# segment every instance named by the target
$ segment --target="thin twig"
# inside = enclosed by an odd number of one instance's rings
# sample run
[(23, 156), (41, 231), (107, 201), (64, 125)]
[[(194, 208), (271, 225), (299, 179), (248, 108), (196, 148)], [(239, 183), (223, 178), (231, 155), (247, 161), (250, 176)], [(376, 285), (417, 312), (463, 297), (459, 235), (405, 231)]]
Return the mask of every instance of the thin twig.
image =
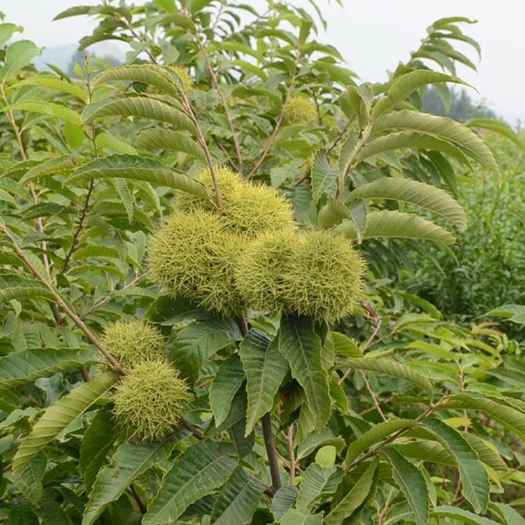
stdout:
[(272, 482), (272, 486), (275, 490), (279, 490), (282, 485), (280, 476), (277, 451), (275, 445), (272, 429), (272, 426), (270, 413), (266, 413), (262, 418), (262, 425), (265, 447), (267, 452), (271, 476)]
[(293, 423), (288, 427), (287, 438), (290, 460), (290, 470), (289, 485), (295, 485), (295, 475), (297, 464), (293, 443), (294, 437), (294, 425)]
[(47, 287), (55, 299), (57, 303), (67, 315), (84, 333), (89, 340), (95, 345), (117, 372), (123, 375), (126, 373), (123, 367), (108, 351), (100, 341), (91, 331), (83, 321), (70, 307), (60, 294), (54, 287), (40, 272), (31, 262), (10, 232), (4, 226), (0, 224), (0, 232), (2, 232), (10, 239), (13, 244), (14, 249), (34, 277)]
[(387, 421), (387, 418), (383, 412), (380, 406), (376, 395), (370, 384), (365, 372), (361, 370), (361, 374), (363, 378), (365, 385), (365, 386), (373, 401), (375, 407), (378, 412), (383, 420), (383, 421)]
[(136, 502), (140, 512), (143, 515), (145, 515), (147, 511), (147, 507), (137, 492), (133, 484), (130, 485), (132, 494), (135, 501)]

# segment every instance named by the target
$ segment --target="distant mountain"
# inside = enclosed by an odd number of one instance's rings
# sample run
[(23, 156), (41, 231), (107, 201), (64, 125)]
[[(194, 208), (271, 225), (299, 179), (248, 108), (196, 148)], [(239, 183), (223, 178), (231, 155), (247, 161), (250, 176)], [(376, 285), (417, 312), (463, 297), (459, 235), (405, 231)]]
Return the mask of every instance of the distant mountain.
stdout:
[[(68, 70), (73, 58), (77, 53), (78, 46), (74, 44), (65, 45), (45, 48), (41, 55), (33, 60), (35, 67), (39, 70), (44, 71), (49, 70), (45, 63), (52, 64), (65, 71), (69, 71)], [(124, 50), (110, 42), (100, 42), (91, 46), (82, 52), (82, 56), (86, 54), (100, 58), (110, 57), (120, 63), (124, 63), (126, 54)]]

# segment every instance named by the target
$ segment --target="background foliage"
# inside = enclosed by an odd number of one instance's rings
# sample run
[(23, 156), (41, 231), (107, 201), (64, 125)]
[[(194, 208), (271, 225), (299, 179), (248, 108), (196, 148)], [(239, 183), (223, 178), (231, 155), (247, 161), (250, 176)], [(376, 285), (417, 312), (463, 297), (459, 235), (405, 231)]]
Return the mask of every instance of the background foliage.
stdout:
[[(469, 171), (483, 169), (493, 211), (510, 190), (505, 160), (502, 171), (491, 150), (473, 129), (488, 128), (517, 141), (505, 123), (481, 119), (466, 125), (421, 112), (423, 92), (432, 84), (445, 96), (449, 83), (462, 84), (454, 75), (457, 62), (474, 68), (470, 58), (453, 47), (458, 41), (478, 47), (460, 28), (471, 21), (455, 17), (435, 22), (407, 64), (400, 64), (386, 84), (358, 84), (335, 49), (318, 42), (322, 6), (312, 3), (312, 14), (284, 2), (268, 2), (266, 12), (224, 1), (157, 0), (138, 7), (122, 4), (72, 8), (56, 18), (89, 15), (101, 20), (96, 31), (80, 41), (80, 49), (109, 38), (129, 43), (128, 65), (114, 68), (89, 62), (75, 68), (79, 81), (55, 68), (52, 73), (36, 73), (30, 64), (40, 49), (27, 39), (9, 43), (17, 25), (1, 24), (0, 115), (0, 281), (1, 358), (0, 389), (2, 471), (0, 521), (7, 523), (91, 523), (366, 524), (523, 523), (523, 441), (525, 437), (524, 366), (518, 345), (488, 323), (459, 324), (403, 282), (392, 281), (408, 264), (408, 250), (428, 251), (428, 241), (451, 243), (467, 226), (457, 182)], [(176, 191), (204, 199), (218, 194), (213, 170), (223, 164), (249, 181), (274, 187), (291, 201), (298, 226), (354, 239), (370, 264), (366, 296), (354, 316), (332, 326), (303, 317), (249, 312), (245, 318), (214, 318), (182, 297), (165, 296), (150, 280), (147, 269), (147, 240), (172, 210)], [(126, 372), (101, 341), (105, 329), (115, 320), (148, 320), (167, 337), (166, 358), (183, 372), (193, 395), (179, 427), (163, 442), (140, 443), (113, 422), (112, 390)], [(205, 166), (211, 171), (207, 184), (194, 178)], [(498, 228), (493, 241), (504, 249)], [(495, 151), (510, 147), (497, 141)]]

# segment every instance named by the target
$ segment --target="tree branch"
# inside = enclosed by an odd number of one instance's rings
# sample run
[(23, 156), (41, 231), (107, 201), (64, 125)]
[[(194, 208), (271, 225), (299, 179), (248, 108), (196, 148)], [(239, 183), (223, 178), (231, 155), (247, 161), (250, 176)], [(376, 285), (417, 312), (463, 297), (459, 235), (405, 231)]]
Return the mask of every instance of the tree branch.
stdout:
[(276, 491), (280, 489), (282, 485), (280, 476), (277, 451), (275, 445), (272, 429), (271, 417), (269, 412), (262, 417), (262, 427), (265, 445), (268, 457), (272, 482), (272, 488)]

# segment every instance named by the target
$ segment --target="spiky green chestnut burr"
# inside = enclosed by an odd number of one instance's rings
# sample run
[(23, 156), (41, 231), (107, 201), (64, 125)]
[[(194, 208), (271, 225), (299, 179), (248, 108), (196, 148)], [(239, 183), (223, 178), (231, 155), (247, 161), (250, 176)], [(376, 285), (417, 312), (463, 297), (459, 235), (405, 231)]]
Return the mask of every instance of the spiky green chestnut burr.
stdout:
[(145, 360), (158, 359), (162, 357), (164, 348), (166, 343), (163, 335), (152, 325), (142, 321), (134, 320), (130, 321), (118, 321), (113, 323), (107, 327), (102, 338), (103, 343), (107, 349), (126, 369), (136, 364)]
[(335, 237), (325, 232), (315, 232), (304, 234), (270, 235), (261, 237), (249, 244), (240, 260), (236, 270), (236, 277), (238, 290), (252, 309), (308, 316), (318, 321), (334, 322), (351, 313), (362, 295), (363, 277), (366, 267), (363, 259), (347, 240), (340, 237)]
[(313, 101), (304, 96), (298, 95), (296, 96), (292, 96), (285, 105), (283, 109), (283, 115), (286, 122), (290, 124), (300, 124), (305, 125), (317, 121), (318, 117), (317, 108)]
[(190, 299), (208, 311), (223, 317), (241, 315), (245, 310), (245, 306), (236, 289), (234, 278), (234, 268), (235, 262), (246, 243), (246, 239), (228, 231), (218, 214), (197, 209), (192, 212), (178, 212), (170, 216), (162, 227), (153, 236), (150, 243), (149, 263), (152, 279), (162, 286), (164, 290), (173, 296), (182, 296)]
[[(268, 186), (251, 184), (245, 181), (238, 175), (226, 167), (220, 167), (215, 169), (221, 193), (223, 207), (221, 217), (223, 223), (227, 229), (234, 233), (245, 235), (252, 238), (262, 233), (286, 230), (293, 231), (294, 226), (292, 209), (288, 201), (275, 190)], [(200, 209), (214, 210), (214, 193), (212, 189), (212, 201), (202, 200), (188, 194), (181, 194), (177, 199), (176, 210), (189, 211)], [(200, 182), (210, 187), (211, 177), (209, 169), (204, 169), (196, 178)]]
[(335, 322), (352, 313), (362, 296), (363, 280), (366, 269), (366, 263), (359, 253), (354, 249), (351, 243), (342, 237), (332, 235), (326, 232), (312, 232), (302, 236), (301, 241), (295, 247), (294, 254), (290, 261), (283, 289), (283, 299), (291, 313), (307, 316), (319, 321)]
[(118, 424), (132, 435), (133, 439), (144, 442), (164, 440), (171, 434), (179, 422), (191, 397), (187, 383), (179, 377), (179, 372), (175, 369), (165, 360), (154, 360), (141, 363), (132, 368), (129, 372), (116, 387), (113, 396), (114, 406), (113, 413)]

